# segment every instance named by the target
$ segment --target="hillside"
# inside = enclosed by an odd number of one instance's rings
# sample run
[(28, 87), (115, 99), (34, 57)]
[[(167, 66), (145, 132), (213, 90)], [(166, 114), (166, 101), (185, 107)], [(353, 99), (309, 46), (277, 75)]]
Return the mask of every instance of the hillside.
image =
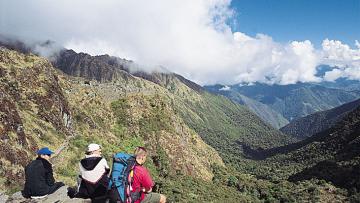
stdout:
[[(216, 96), (208, 93), (200, 86), (178, 75), (170, 73), (158, 73), (130, 72), (123, 59), (116, 58), (105, 55), (101, 56), (91, 56), (87, 54), (77, 53), (70, 50), (61, 53), (69, 53), (61, 55), (54, 64), (58, 64), (60, 69), (74, 76), (80, 76), (90, 80), (95, 79), (99, 81), (106, 81), (108, 73), (95, 75), (90, 73), (99, 73), (104, 72), (102, 66), (97, 64), (111, 64), (106, 66), (110, 73), (114, 73), (119, 72), (126, 77), (121, 78), (117, 85), (121, 90), (126, 86), (125, 92), (151, 93), (161, 90), (166, 97), (171, 98), (171, 106), (190, 128), (200, 135), (205, 142), (219, 151), (224, 151), (220, 155), (224, 158), (243, 156), (241, 147), (236, 143), (243, 142), (254, 147), (258, 147), (267, 148), (275, 146), (280, 146), (295, 141), (295, 140), (268, 126), (252, 113), (244, 107), (232, 102), (221, 96)], [(148, 87), (135, 79), (140, 77), (148, 83), (153, 84), (156, 89)], [(224, 150), (230, 146), (234, 150)], [(63, 65), (64, 60), (68, 65)], [(133, 85), (128, 85), (128, 83), (133, 83)], [(61, 67), (69, 67), (66, 69)]]
[(232, 100), (238, 103), (247, 107), (264, 121), (272, 126), (277, 129), (278, 129), (289, 123), (283, 116), (274, 110), (272, 109), (267, 105), (250, 98), (243, 95), (231, 89), (227, 90), (223, 90), (221, 89), (225, 87), (222, 85), (216, 85), (212, 86), (205, 86), (205, 89), (211, 92), (218, 94), (223, 95)]
[(339, 121), (350, 112), (356, 108), (360, 106), (360, 100), (355, 100), (357, 101), (350, 102), (329, 110), (318, 112), (315, 113), (302, 118), (297, 119), (280, 129), (283, 132), (289, 135), (292, 135), (300, 139), (304, 139), (329, 128), (333, 126), (337, 122)]
[(306, 169), (288, 178), (292, 181), (297, 181), (306, 179), (317, 178), (329, 181), (340, 187), (344, 187), (353, 191), (359, 191), (360, 187), (360, 183), (359, 179), (360, 175), (359, 171), (360, 165), (360, 108), (358, 107), (347, 115), (338, 123), (328, 130), (320, 133), (314, 136), (319, 137), (318, 142), (313, 144), (313, 149), (304, 151), (307, 155), (316, 154), (320, 152), (325, 159)]
[(267, 179), (278, 180), (289, 179), (291, 181), (298, 181), (309, 180), (313, 178), (329, 181), (338, 186), (349, 189), (351, 194), (359, 190), (359, 185), (358, 180), (360, 176), (358, 172), (360, 156), (359, 143), (360, 127), (359, 129), (360, 113), (360, 107), (358, 107), (350, 112), (334, 125), (328, 129), (299, 142), (284, 146), (266, 150), (250, 150), (246, 152), (256, 158), (261, 159), (259, 162), (251, 162), (251, 167), (256, 167), (255, 173), (257, 177), (262, 177)]

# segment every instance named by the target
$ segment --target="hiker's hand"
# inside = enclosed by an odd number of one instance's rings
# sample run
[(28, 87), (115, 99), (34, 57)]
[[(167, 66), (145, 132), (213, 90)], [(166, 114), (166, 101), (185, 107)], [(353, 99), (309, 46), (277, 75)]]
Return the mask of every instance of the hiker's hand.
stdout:
[(141, 191), (145, 193), (150, 193), (152, 190), (152, 188), (151, 188), (148, 190), (145, 189), (147, 188), (142, 188), (142, 190)]

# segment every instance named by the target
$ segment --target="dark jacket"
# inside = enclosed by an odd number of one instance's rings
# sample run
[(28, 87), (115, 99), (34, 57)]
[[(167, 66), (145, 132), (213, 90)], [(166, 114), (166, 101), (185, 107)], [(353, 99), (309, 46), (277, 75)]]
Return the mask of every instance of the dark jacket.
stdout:
[[(109, 174), (110, 169), (106, 169), (105, 173), (103, 174), (102, 175), (100, 179), (95, 183), (90, 182), (83, 179), (81, 181), (78, 194), (77, 193), (77, 197), (86, 198), (92, 198), (100, 197), (106, 195), (108, 186), (109, 179), (107, 176), (108, 172)], [(80, 161), (82, 167), (88, 171), (92, 171), (99, 163), (103, 158), (101, 157), (88, 157), (90, 158), (85, 158)]]
[(38, 158), (27, 165), (25, 169), (25, 179), (26, 177), (23, 193), (25, 197), (36, 196), (42, 196), (50, 193), (55, 183), (55, 178), (54, 180), (52, 166), (47, 160), (39, 157)]

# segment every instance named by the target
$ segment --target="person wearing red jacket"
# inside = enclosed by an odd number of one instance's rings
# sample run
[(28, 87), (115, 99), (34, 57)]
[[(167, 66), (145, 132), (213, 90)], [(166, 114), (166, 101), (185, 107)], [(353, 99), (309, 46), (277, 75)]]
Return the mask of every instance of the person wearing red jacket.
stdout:
[(148, 171), (143, 165), (145, 163), (147, 156), (147, 152), (145, 148), (143, 147), (137, 147), (135, 151), (136, 164), (134, 168), (134, 173), (133, 177), (132, 190), (133, 193), (138, 192), (141, 194), (140, 199), (134, 202), (137, 203), (164, 203), (166, 202), (166, 198), (164, 195), (157, 193), (152, 192), (152, 188), (154, 185), (154, 183)]

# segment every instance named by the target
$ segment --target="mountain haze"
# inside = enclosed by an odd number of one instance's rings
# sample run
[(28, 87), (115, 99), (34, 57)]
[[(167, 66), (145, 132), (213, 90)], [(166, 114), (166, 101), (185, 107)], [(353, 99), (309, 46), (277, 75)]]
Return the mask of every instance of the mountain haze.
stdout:
[(291, 120), (322, 110), (326, 110), (354, 100), (359, 97), (359, 93), (350, 91), (350, 92), (337, 89), (332, 89), (317, 85), (302, 83), (284, 86), (278, 85), (273, 85), (273, 86), (261, 84), (246, 86), (236, 87), (236, 90), (248, 97), (253, 98), (265, 104), (269, 105), (278, 112), (280, 112), (283, 116), (289, 120)]
[(275, 128), (278, 129), (285, 125), (289, 123), (290, 122), (279, 113), (274, 110), (267, 105), (255, 100), (248, 97), (230, 89), (228, 90), (221, 89), (226, 87), (222, 85), (215, 85), (213, 86), (205, 86), (205, 90), (206, 89), (211, 92), (218, 94), (223, 95), (232, 100), (238, 103), (247, 107), (263, 120)]
[[(360, 97), (360, 92), (352, 88), (358, 84), (358, 82), (351, 82), (352, 87), (348, 86), (346, 82), (339, 80), (338, 83), (333, 83), (333, 88), (324, 87), (328, 83), (300, 83), (289, 85), (270, 85), (258, 83), (250, 85), (236, 85), (228, 86), (226, 90), (220, 89), (226, 87), (220, 85), (210, 86), (206, 86), (207, 89), (213, 92), (221, 94), (239, 103), (247, 105), (251, 109), (265, 121), (275, 127), (282, 127), (289, 122), (316, 112), (330, 109), (355, 100)], [(258, 102), (250, 102), (247, 98), (253, 99)]]

